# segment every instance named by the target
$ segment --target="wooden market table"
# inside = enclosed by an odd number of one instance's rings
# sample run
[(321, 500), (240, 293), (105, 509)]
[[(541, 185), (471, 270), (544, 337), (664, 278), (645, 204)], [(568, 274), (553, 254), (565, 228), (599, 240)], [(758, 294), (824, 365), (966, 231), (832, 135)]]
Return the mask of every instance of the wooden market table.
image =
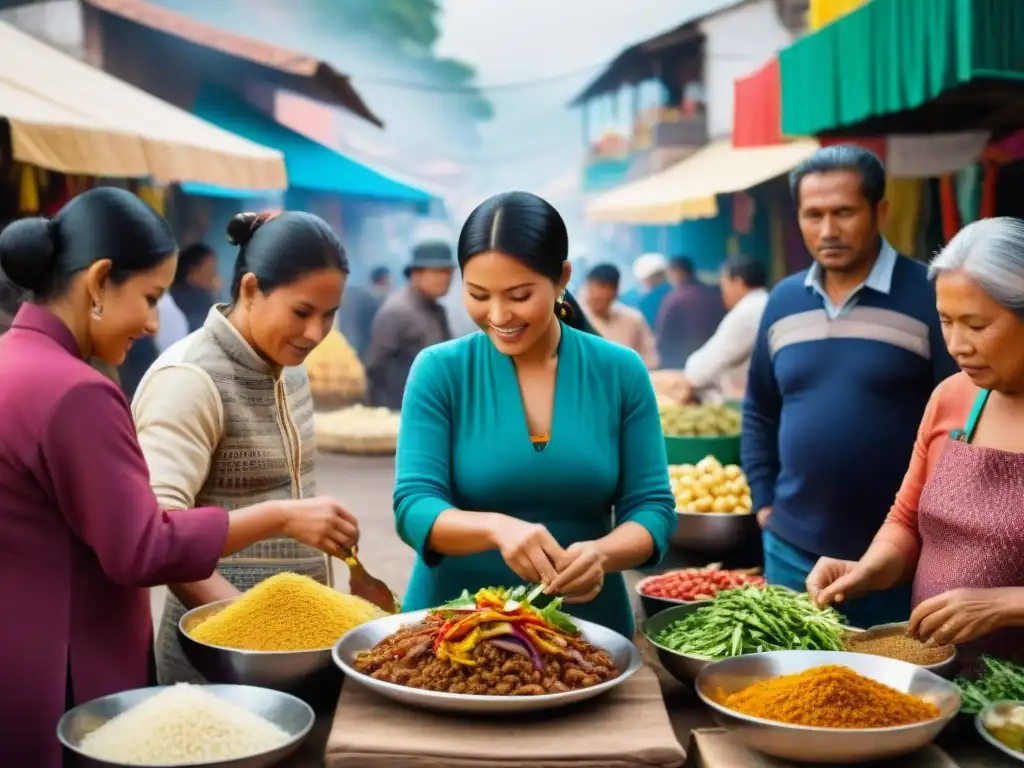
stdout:
[[(710, 712), (697, 698), (692, 689), (678, 682), (664, 670), (650, 645), (641, 637), (639, 644), (646, 664), (656, 671), (676, 737), (680, 744), (689, 749), (692, 731), (716, 727)], [(938, 743), (953, 760), (958, 768), (1019, 768), (1020, 764), (1000, 754), (979, 739), (972, 729), (961, 729), (960, 733), (944, 734)], [(278, 768), (324, 768), (324, 753), (333, 715), (332, 711), (318, 714), (316, 725), (299, 753), (281, 764)], [(691, 755), (686, 767), (693, 765), (701, 768), (706, 765), (697, 755)], [(725, 768), (721, 766), (710, 765), (705, 768)]]

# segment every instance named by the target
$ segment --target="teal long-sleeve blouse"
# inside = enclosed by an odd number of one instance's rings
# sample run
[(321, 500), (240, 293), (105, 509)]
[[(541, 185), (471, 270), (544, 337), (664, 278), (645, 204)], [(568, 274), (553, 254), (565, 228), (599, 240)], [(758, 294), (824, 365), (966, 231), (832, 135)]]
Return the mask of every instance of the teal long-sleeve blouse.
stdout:
[[(429, 532), (440, 514), (449, 509), (497, 512), (545, 526), (562, 546), (606, 536), (615, 525), (629, 521), (642, 525), (653, 538), (655, 553), (647, 567), (660, 560), (677, 525), (656, 398), (645, 366), (634, 351), (562, 325), (550, 437), (544, 451), (536, 451), (531, 440), (513, 361), (498, 351), (482, 331), (421, 351), (410, 372), (403, 401), (393, 505), (398, 533), (419, 554), (403, 604), (405, 610), (427, 609), (484, 586), (513, 586), (521, 582), (495, 550), (470, 556), (442, 556), (428, 549)], [(569, 607), (574, 616), (602, 624), (632, 638), (634, 623), (623, 575), (608, 574), (602, 592), (592, 602)]]

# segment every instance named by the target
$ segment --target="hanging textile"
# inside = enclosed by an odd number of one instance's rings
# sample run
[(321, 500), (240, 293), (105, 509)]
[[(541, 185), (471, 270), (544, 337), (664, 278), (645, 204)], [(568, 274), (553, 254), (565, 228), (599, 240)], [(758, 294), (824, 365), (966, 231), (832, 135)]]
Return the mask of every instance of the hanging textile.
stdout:
[(979, 218), (991, 218), (996, 216), (997, 206), (997, 194), (1000, 166), (999, 162), (994, 159), (986, 158), (983, 162), (984, 176), (979, 213)]
[(924, 179), (898, 179), (890, 178), (887, 182), (886, 193), (889, 209), (884, 235), (898, 252), (907, 255), (915, 255), (922, 210), (924, 187)]
[(781, 127), (781, 84), (778, 58), (773, 57), (769, 62), (750, 75), (734, 80), (734, 95), (733, 146), (737, 148), (777, 145), (783, 142)]
[(146, 203), (160, 216), (164, 218), (166, 208), (165, 191), (163, 188), (147, 184), (139, 184), (137, 196)]
[(961, 228), (961, 221), (957, 197), (955, 174), (946, 174), (940, 180), (940, 201), (942, 217), (942, 231), (945, 242), (949, 242)]
[(24, 216), (39, 214), (40, 209), (40, 193), (38, 179), (35, 167), (28, 164), (21, 163), (19, 167), (19, 215)]
[(841, 144), (854, 144), (867, 148), (879, 156), (886, 166), (887, 176), (912, 179), (942, 176), (947, 173), (957, 172), (974, 163), (980, 158), (992, 135), (986, 131), (965, 131), (922, 135), (895, 135), (887, 137), (858, 138), (854, 137), (830, 137), (821, 139), (822, 146)]
[(810, 31), (818, 30), (865, 4), (866, 0), (810, 0), (808, 12), (808, 27)]

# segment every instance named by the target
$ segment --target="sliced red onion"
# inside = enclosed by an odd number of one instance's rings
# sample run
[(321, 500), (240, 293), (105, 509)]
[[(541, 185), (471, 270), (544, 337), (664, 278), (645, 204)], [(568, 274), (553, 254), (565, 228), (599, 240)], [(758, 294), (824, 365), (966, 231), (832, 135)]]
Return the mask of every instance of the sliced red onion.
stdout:
[(508, 652), (519, 654), (530, 659), (530, 654), (527, 648), (523, 646), (519, 640), (507, 636), (498, 638), (490, 638), (483, 641)]

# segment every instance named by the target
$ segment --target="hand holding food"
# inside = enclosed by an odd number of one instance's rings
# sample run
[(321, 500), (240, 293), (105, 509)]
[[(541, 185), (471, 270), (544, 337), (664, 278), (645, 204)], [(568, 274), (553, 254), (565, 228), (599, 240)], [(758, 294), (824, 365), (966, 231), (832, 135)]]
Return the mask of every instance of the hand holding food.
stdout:
[(498, 515), (492, 534), (495, 546), (508, 566), (525, 582), (550, 584), (556, 579), (558, 572), (556, 564), (565, 556), (565, 551), (543, 525), (527, 522), (505, 515)]
[(1009, 611), (1009, 603), (1016, 588), (995, 588), (991, 589), (955, 589), (930, 598), (919, 604), (912, 613), (908, 625), (908, 633), (925, 642), (931, 641), (940, 645), (965, 643), (988, 635), (1005, 626)]
[(676, 509), (680, 512), (749, 514), (752, 510), (752, 499), (747, 479), (738, 465), (722, 465), (714, 456), (707, 456), (695, 465), (673, 465), (669, 467), (671, 487), (676, 498)]
[(332, 555), (342, 555), (358, 542), (359, 536), (358, 521), (352, 514), (333, 498), (327, 495), (314, 498), (283, 502), (286, 518), (283, 535)]
[(606, 557), (596, 542), (592, 541), (576, 542), (565, 549), (565, 553), (556, 563), (558, 573), (554, 580), (548, 583), (545, 593), (551, 595), (563, 595), (566, 603), (584, 603), (593, 600), (600, 592), (604, 583)]
[(821, 557), (806, 579), (806, 590), (815, 604), (822, 607), (861, 597), (871, 592), (871, 572), (859, 562)]

